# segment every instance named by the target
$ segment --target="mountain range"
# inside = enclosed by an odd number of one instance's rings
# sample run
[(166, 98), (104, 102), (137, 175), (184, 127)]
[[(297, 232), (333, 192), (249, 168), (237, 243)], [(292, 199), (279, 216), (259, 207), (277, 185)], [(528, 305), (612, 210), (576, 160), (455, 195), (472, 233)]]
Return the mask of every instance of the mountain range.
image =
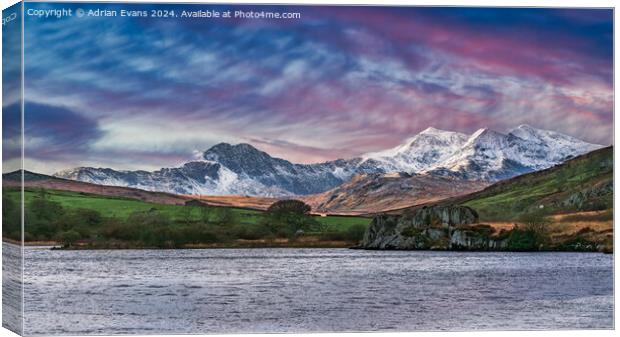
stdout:
[(318, 194), (334, 189), (358, 175), (379, 175), (402, 172), (412, 175), (418, 174), (462, 180), (490, 183), (554, 166), (576, 156), (602, 147), (557, 132), (538, 129), (522, 124), (505, 134), (488, 129), (481, 129), (470, 135), (456, 132), (428, 128), (395, 148), (351, 158), (312, 164), (296, 164), (286, 160), (274, 157), (247, 144), (217, 144), (203, 153), (202, 160), (190, 161), (179, 167), (161, 169), (153, 172), (141, 171), (120, 171), (107, 168), (80, 167), (55, 173), (57, 177), (103, 185), (131, 187), (151, 191), (196, 195), (241, 195), (277, 197)]
[(380, 161), (382, 170), (390, 172), (406, 172), (410, 173), (431, 172), (436, 174), (453, 176), (471, 180), (481, 180), (493, 182), (513, 177), (517, 175), (547, 168), (558, 164), (576, 156), (603, 147), (600, 145), (592, 144), (557, 132), (537, 129), (527, 125), (521, 125), (504, 134), (488, 129), (479, 129), (471, 135), (429, 128), (408, 140), (403, 144), (392, 149), (376, 153), (366, 154), (366, 160)]

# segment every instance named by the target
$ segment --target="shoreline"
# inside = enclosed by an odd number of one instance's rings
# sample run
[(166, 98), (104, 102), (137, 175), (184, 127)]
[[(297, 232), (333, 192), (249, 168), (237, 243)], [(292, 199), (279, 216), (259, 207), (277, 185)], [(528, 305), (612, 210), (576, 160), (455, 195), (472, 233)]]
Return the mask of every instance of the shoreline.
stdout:
[[(301, 241), (297, 242), (267, 241), (260, 242), (254, 241), (247, 241), (227, 243), (191, 244), (180, 247), (157, 247), (126, 244), (94, 245), (90, 245), (86, 243), (81, 243), (71, 247), (63, 247), (62, 243), (55, 241), (33, 241), (29, 242), (24, 242), (24, 247), (50, 247), (55, 250), (141, 250), (145, 249), (152, 250), (172, 250), (176, 249), (180, 250), (203, 249), (251, 249), (274, 248), (343, 248), (347, 249), (357, 245), (357, 242), (341, 241)], [(3, 237), (3, 242), (22, 247), (21, 242)]]
[[(491, 253), (496, 252), (525, 253), (597, 253), (614, 255), (613, 251), (556, 250), (550, 249), (544, 250), (487, 250), (445, 249), (385, 249), (363, 248), (354, 243), (341, 241), (321, 242), (317, 242), (313, 244), (303, 243), (302, 242), (294, 244), (271, 243), (223, 244), (200, 244), (177, 247), (164, 248), (160, 247), (126, 246), (93, 246), (83, 245), (71, 247), (63, 247), (60, 243), (52, 241), (37, 241), (35, 242), (26, 242), (23, 247), (48, 247), (52, 250), (72, 251), (89, 250), (189, 250), (212, 249), (267, 249), (280, 248), (303, 249), (345, 249), (369, 251), (426, 251), (449, 252), (459, 253), (478, 252), (487, 252)], [(11, 239), (3, 238), (3, 243), (5, 243), (17, 246), (22, 246), (19, 242)]]

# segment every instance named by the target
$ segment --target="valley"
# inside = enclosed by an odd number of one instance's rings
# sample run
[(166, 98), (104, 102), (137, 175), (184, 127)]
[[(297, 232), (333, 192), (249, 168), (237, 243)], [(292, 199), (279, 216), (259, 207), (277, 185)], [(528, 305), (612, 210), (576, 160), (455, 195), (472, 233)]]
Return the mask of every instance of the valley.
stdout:
[[(359, 245), (363, 248), (450, 249), (455, 244), (461, 249), (543, 249), (594, 250), (609, 249), (613, 232), (613, 148), (589, 144), (557, 133), (520, 126), (505, 135), (485, 128), (469, 136), (430, 128), (408, 140), (404, 145), (358, 158), (314, 164), (295, 164), (273, 157), (247, 144), (219, 144), (204, 153), (204, 161), (189, 162), (180, 167), (152, 172), (86, 168), (64, 171), (52, 176), (24, 171), (24, 191), (26, 222), (25, 241), (31, 243), (55, 243), (66, 248), (205, 248), (238, 247), (349, 247)], [(19, 204), (21, 172), (3, 174), (5, 230), (5, 238), (19, 239)], [(528, 233), (534, 214), (538, 223), (545, 223), (545, 245), (531, 246), (510, 243), (516, 233)], [(443, 217), (459, 207), (473, 219), (456, 227)], [(403, 219), (426, 209), (438, 209), (428, 220), (417, 220), (413, 226)], [(392, 232), (389, 246), (383, 246), (380, 226), (393, 223), (401, 232)], [(276, 205), (292, 207), (283, 213)], [(367, 241), (372, 233), (376, 246)], [(451, 242), (455, 229), (457, 241)]]

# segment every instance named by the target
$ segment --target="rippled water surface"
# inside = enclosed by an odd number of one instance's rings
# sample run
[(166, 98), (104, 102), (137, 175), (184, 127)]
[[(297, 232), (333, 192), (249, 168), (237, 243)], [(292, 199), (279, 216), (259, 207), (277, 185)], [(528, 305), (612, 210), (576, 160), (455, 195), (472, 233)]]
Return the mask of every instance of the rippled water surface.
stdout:
[(185, 333), (362, 331), (462, 330), (481, 329), (544, 329), (613, 328), (612, 255), (575, 253), (486, 253), (365, 251), (341, 249), (271, 249), (56, 251), (44, 248), (25, 248), (25, 334), (74, 334)]

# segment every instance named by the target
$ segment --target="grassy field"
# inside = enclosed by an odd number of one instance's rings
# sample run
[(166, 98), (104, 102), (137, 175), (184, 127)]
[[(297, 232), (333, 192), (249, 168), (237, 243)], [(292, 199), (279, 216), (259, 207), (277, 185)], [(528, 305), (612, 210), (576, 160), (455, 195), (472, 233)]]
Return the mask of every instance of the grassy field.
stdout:
[[(64, 207), (68, 209), (77, 208), (89, 209), (97, 211), (106, 217), (113, 217), (125, 220), (132, 213), (138, 211), (148, 211), (154, 209), (169, 216), (173, 221), (184, 221), (188, 214), (187, 207), (191, 210), (189, 213), (191, 220), (199, 220), (201, 216), (200, 206), (169, 205), (144, 202), (137, 200), (122, 198), (115, 198), (74, 192), (55, 190), (47, 190), (47, 197), (52, 201), (58, 202)], [(315, 216), (316, 220), (328, 226), (325, 227), (327, 231), (345, 231), (352, 226), (357, 225), (369, 225), (371, 218), (340, 216)], [(248, 224), (250, 225), (258, 223), (262, 217), (262, 211), (236, 208), (230, 208), (235, 214), (240, 224)], [(24, 197), (27, 206), (32, 199), (36, 197), (39, 191), (35, 189), (26, 189)], [(19, 199), (19, 191), (12, 189), (4, 189), (4, 194), (17, 202)], [(211, 217), (217, 216), (212, 213)]]

